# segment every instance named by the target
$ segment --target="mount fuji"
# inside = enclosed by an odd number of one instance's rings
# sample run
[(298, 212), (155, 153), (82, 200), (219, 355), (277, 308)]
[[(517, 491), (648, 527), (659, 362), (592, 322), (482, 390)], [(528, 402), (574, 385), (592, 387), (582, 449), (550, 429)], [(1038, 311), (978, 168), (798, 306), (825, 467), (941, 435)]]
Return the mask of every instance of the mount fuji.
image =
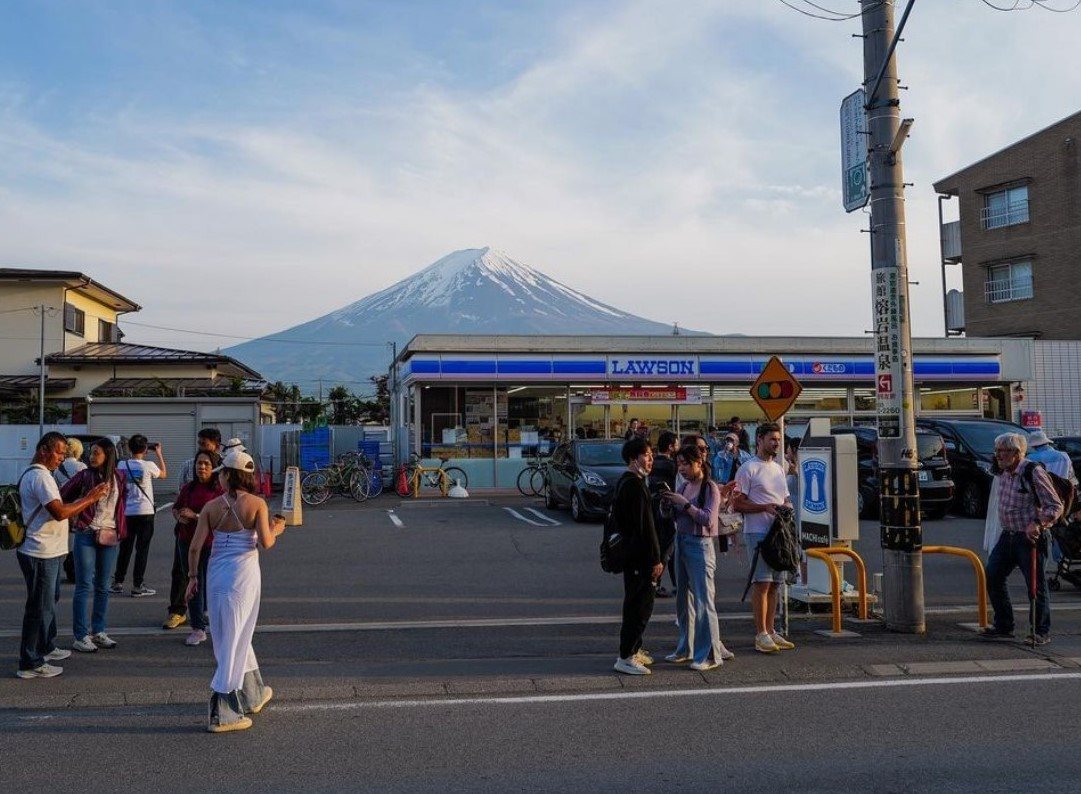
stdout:
[(352, 384), (352, 391), (361, 391), (356, 384), (387, 371), (391, 357), (389, 342), (398, 342), (399, 349), (417, 333), (625, 335), (669, 335), (673, 326), (643, 318), (599, 302), (498, 251), (484, 248), (455, 251), (394, 285), (315, 320), (221, 351), (246, 363), (273, 381), (296, 382), (305, 393), (314, 391), (316, 382)]

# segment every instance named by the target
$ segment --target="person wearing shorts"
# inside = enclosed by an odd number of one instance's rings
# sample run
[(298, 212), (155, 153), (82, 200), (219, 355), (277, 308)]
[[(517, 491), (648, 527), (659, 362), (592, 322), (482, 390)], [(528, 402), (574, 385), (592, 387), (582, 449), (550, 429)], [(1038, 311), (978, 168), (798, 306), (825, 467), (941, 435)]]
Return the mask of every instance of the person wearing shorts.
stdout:
[(777, 633), (774, 629), (778, 595), (786, 573), (771, 569), (761, 555), (754, 555), (754, 549), (766, 537), (776, 514), (777, 506), (792, 506), (784, 469), (777, 461), (781, 453), (781, 431), (776, 423), (764, 423), (756, 428), (756, 457), (740, 466), (736, 475), (739, 491), (735, 498), (735, 509), (744, 515), (744, 538), (749, 558), (755, 566), (752, 576), (752, 606), (756, 630), (755, 650), (762, 653), (773, 653), (794, 648), (794, 644)]

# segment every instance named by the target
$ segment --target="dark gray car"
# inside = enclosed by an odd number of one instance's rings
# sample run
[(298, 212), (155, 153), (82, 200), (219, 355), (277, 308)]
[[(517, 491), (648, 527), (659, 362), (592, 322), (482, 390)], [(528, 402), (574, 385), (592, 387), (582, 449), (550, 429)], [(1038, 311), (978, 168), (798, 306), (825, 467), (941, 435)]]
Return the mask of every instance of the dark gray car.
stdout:
[(607, 512), (613, 498), (615, 485), (627, 467), (621, 456), (624, 440), (576, 440), (557, 446), (547, 463), (546, 507), (553, 508), (568, 506), (575, 521), (582, 522), (603, 517)]

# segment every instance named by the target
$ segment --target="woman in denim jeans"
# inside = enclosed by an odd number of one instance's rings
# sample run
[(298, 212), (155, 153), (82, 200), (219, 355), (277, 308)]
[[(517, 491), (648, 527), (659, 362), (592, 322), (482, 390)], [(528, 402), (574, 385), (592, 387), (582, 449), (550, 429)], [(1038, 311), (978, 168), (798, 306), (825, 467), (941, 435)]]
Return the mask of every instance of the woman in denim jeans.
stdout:
[[(691, 662), (691, 668), (699, 672), (715, 668), (734, 656), (721, 641), (715, 603), (716, 539), (719, 535), (719, 515), (735, 487), (734, 483), (720, 487), (707, 476), (706, 455), (693, 444), (682, 448), (676, 455), (678, 469), (684, 481), (679, 492), (664, 495), (676, 511), (676, 553), (675, 558), (677, 589), (676, 603), (679, 626), (679, 639), (676, 650), (665, 658), (672, 663)], [(688, 617), (693, 606), (694, 622)]]
[[(125, 504), (127, 485), (123, 472), (118, 471), (116, 447), (111, 440), (102, 437), (92, 445), (89, 457), (89, 467), (77, 474), (62, 487), (61, 494), (65, 502), (76, 500), (91, 492), (95, 486), (107, 482), (110, 486), (108, 494), (94, 505), (83, 511), (74, 521), (75, 590), (73, 596), (73, 650), (89, 653), (101, 648), (112, 649), (118, 644), (107, 635), (107, 612), (110, 594), (109, 586), (113, 575), (119, 550), (119, 541), (126, 537)], [(92, 591), (94, 596), (89, 627), (86, 620)]]
[[(213, 470), (222, 460), (216, 453), (211, 451), (200, 451), (195, 456), (193, 466), (193, 480), (183, 485), (174, 502), (172, 511), (177, 523), (175, 529), (177, 546), (185, 580), (188, 576), (188, 563), (190, 546), (196, 530), (199, 514), (208, 503), (224, 493), (218, 479)], [(189, 619), (192, 630), (185, 642), (189, 646), (196, 646), (206, 641), (208, 623), (206, 591), (207, 577), (207, 568), (213, 540), (213, 533), (209, 532), (200, 554), (198, 569), (196, 573), (198, 588), (187, 605)]]

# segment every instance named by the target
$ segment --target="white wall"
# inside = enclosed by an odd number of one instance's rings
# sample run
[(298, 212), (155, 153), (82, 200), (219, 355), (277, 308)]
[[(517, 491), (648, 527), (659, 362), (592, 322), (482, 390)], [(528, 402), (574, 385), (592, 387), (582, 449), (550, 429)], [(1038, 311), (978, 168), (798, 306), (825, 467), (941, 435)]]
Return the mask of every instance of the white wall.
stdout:
[(1024, 384), (1025, 398), (1018, 406), (1015, 402), (1015, 410), (1040, 410), (1042, 417), (1043, 427), (1049, 436), (1064, 435), (1081, 435), (1081, 340), (1036, 340), (1034, 344), (1034, 380)]
[[(33, 457), (37, 442), (40, 438), (38, 426), (34, 425), (0, 425), (0, 483), (14, 483), (22, 472), (29, 464)], [(88, 433), (87, 425), (44, 425), (44, 432), (57, 431), (67, 435)]]

